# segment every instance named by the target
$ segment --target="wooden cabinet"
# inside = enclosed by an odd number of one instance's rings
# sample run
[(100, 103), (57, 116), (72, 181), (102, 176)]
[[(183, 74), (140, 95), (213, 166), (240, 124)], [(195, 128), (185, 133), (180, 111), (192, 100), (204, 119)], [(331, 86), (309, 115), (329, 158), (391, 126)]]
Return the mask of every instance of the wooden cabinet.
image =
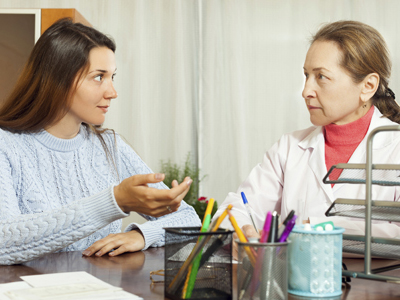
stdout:
[(35, 43), (42, 33), (56, 21), (62, 18), (67, 17), (71, 18), (74, 22), (79, 22), (89, 26), (92, 25), (75, 9), (0, 9), (0, 37), (0, 69), (2, 70), (0, 73), (0, 103), (6, 98), (13, 88), (22, 69)]
[(68, 17), (72, 19), (73, 21), (74, 22), (81, 23), (88, 26), (92, 26), (91, 25), (76, 9), (41, 9), (41, 34), (56, 21), (62, 18)]

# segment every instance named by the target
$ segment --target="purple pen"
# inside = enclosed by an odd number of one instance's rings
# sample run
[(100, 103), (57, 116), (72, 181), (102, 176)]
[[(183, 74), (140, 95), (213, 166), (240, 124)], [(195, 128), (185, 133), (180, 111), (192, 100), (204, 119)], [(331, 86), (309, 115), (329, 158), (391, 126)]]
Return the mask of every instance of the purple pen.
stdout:
[[(259, 275), (261, 270), (264, 253), (265, 250), (264, 247), (259, 247), (257, 251), (257, 259), (256, 264), (254, 267), (252, 279), (251, 284), (250, 296), (253, 297), (254, 292), (258, 289), (259, 281)], [(267, 242), (271, 227), (272, 219), (272, 213), (268, 210), (262, 233), (260, 240), (260, 243), (265, 243)], [(276, 215), (276, 212), (274, 212), (274, 215)]]
[(284, 230), (280, 238), (279, 237), (279, 242), (285, 242), (292, 230), (295, 224), (297, 217), (298, 216), (294, 215), (293, 218), (288, 221)]
[(272, 213), (269, 211), (268, 211), (264, 225), (262, 234), (260, 239), (260, 243), (266, 243), (269, 235), (271, 224), (272, 217)]

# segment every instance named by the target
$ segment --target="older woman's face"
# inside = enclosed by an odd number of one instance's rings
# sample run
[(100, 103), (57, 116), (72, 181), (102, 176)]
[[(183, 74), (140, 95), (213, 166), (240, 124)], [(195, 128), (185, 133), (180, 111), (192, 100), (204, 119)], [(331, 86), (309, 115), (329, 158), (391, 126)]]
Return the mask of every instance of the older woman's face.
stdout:
[(302, 94), (310, 114), (310, 119), (313, 124), (318, 126), (322, 126), (334, 123), (338, 125), (346, 124), (354, 121), (363, 116), (366, 112), (362, 108), (363, 103), (360, 97), (362, 89), (362, 83), (356, 84), (349, 75), (346, 70), (339, 65), (341, 58), (341, 51), (336, 43), (328, 41), (316, 41), (311, 46), (308, 51), (304, 64), (305, 84)]

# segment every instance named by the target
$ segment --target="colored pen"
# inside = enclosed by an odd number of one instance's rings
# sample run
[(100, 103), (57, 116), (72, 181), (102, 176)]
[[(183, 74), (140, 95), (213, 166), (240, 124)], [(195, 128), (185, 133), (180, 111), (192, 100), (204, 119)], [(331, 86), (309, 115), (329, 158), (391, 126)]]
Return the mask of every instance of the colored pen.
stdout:
[(233, 207), (232, 203), (231, 205), (230, 203), (228, 206), (218, 218), (219, 219), (215, 219), (211, 225), (212, 230), (213, 232), (217, 230), (221, 224), (222, 222), (228, 214), (228, 210), (229, 212)]
[[(245, 243), (249, 242), (247, 240), (247, 239), (241, 230), (234, 217), (230, 212), (228, 212), (229, 218), (230, 222), (231, 221), (233, 228), (234, 226), (235, 231), (237, 234), (240, 241), (240, 242)], [(251, 263), (254, 266), (256, 262), (256, 259), (251, 250), (250, 247), (246, 246), (244, 246), (244, 249), (248, 255)]]
[(238, 298), (239, 300), (242, 299), (250, 282), (252, 276), (253, 270), (248, 257), (243, 258), (242, 267), (247, 273), (243, 281), (242, 285)]
[[(257, 260), (256, 265), (254, 269), (252, 282), (251, 287), (251, 298), (257, 289), (259, 280), (259, 277), (263, 263), (263, 261), (265, 249), (264, 247), (260, 247), (257, 252)], [(266, 219), (264, 225), (263, 232), (260, 241), (260, 243), (266, 243), (267, 241), (271, 235), (272, 231), (275, 230), (275, 226), (271, 226), (273, 222), (276, 222), (277, 218), (277, 212), (275, 211), (271, 214), (270, 210), (267, 214)]]
[(271, 243), (275, 243), (278, 239), (278, 235), (277, 237), (278, 231), (278, 215), (276, 211), (275, 210), (272, 214), (272, 216), (270, 230), (268, 238), (268, 242)]
[[(278, 234), (279, 238), (281, 236), (284, 230), (284, 228), (287, 224), (289, 220), (293, 218), (295, 211), (293, 210), (291, 210), (283, 222), (279, 225)], [(283, 225), (285, 226), (282, 226)]]
[[(214, 198), (210, 198), (210, 199), (207, 205), (205, 213), (203, 220), (203, 226), (205, 225), (204, 222), (205, 224), (206, 219), (208, 216), (211, 217), (211, 214), (214, 204), (215, 201)], [(208, 223), (207, 226), (209, 225)]]
[(217, 251), (224, 245), (224, 238), (226, 238), (226, 235), (220, 234), (214, 241), (207, 249), (202, 256), (200, 262), (199, 268), (201, 268), (208, 259)]
[(284, 242), (286, 241), (294, 226), (297, 218), (297, 216), (295, 215), (287, 222), (287, 226), (286, 224), (285, 229), (282, 234), (279, 238), (279, 242)]
[(267, 241), (269, 234), (271, 226), (272, 215), (270, 211), (268, 211), (267, 214), (263, 229), (263, 231), (260, 239), (260, 243), (264, 243), (267, 242)]
[(251, 211), (251, 208), (246, 197), (244, 192), (241, 192), (241, 196), (243, 200), (243, 202), (245, 206), (250, 218), (255, 229), (257, 233), (259, 233), (256, 225), (255, 224)]
[[(182, 283), (182, 281), (189, 270), (193, 260), (205, 245), (211, 238), (212, 236), (210, 235), (203, 239), (197, 242), (189, 256), (180, 268), (178, 272), (173, 279), (168, 287), (168, 293), (175, 294), (177, 290)], [(228, 215), (228, 211), (232, 209), (233, 205), (228, 205), (228, 206), (218, 219), (214, 220), (209, 231), (213, 232), (217, 231), (218, 227), (222, 222), (224, 218)]]
[[(261, 273), (260, 296), (260, 300), (270, 299), (270, 294), (272, 289), (271, 284), (273, 282), (272, 267), (272, 262), (274, 253), (273, 252), (274, 248), (272, 247), (265, 248), (266, 253), (263, 253), (262, 269)], [(278, 240), (278, 220), (279, 216), (275, 210), (272, 215), (270, 233), (268, 239), (268, 243), (276, 243)], [(254, 291), (256, 290), (251, 290)]]
[[(202, 251), (200, 251), (200, 252), (196, 257), (193, 262), (192, 266), (187, 275), (187, 277), (184, 288), (182, 294), (183, 295), (185, 295), (184, 299), (189, 299), (191, 296), (194, 286), (201, 260), (202, 256)], [(207, 231), (210, 224), (211, 218), (211, 214), (214, 203), (214, 199), (212, 198), (211, 198), (208, 203), (205, 213), (201, 230), (201, 232), (205, 232)], [(199, 240), (203, 238), (201, 237), (200, 236)]]
[(192, 263), (195, 258), (200, 252), (211, 237), (210, 235), (209, 237), (208, 237), (197, 242), (189, 256), (183, 264), (168, 287), (168, 289), (171, 294), (175, 294), (177, 289), (179, 288)]
[[(282, 242), (286, 242), (287, 239), (294, 227), (296, 222), (297, 217), (298, 216), (294, 215), (291, 220), (290, 219), (285, 227), (285, 229), (282, 234), (279, 238), (279, 242), (282, 243)], [(280, 250), (281, 252), (281, 247), (277, 247), (276, 252), (279, 257)]]
[(287, 226), (286, 225), (290, 219), (291, 220), (293, 218), (295, 211), (293, 210), (291, 210), (285, 219), (279, 226), (280, 227), (283, 225)]

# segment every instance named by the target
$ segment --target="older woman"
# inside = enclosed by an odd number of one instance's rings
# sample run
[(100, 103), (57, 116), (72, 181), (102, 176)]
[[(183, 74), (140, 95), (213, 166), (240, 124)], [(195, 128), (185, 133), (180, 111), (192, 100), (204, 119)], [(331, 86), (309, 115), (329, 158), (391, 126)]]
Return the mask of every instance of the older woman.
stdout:
[[(395, 100), (395, 95), (388, 86), (391, 69), (391, 64), (384, 38), (373, 28), (357, 21), (341, 21), (324, 25), (313, 38), (304, 63), (305, 86), (302, 95), (314, 126), (285, 135), (267, 151), (262, 162), (253, 169), (248, 177), (240, 186), (237, 193), (229, 193), (216, 215), (217, 216), (230, 204), (234, 205), (233, 213), (249, 237), (256, 235), (239, 193), (244, 191), (250, 204), (255, 212), (255, 222), (257, 227), (262, 228), (266, 213), (275, 210), (284, 218), (294, 209), (300, 220), (314, 224), (332, 219), (335, 225), (345, 227), (347, 234), (364, 234), (364, 221), (340, 217), (326, 218), (325, 213), (336, 198), (365, 199), (365, 185), (343, 184), (326, 185), (321, 181), (332, 165), (339, 163), (366, 163), (366, 140), (369, 132), (380, 126), (400, 124), (400, 109)], [(382, 133), (375, 139), (373, 153), (374, 163), (400, 163), (400, 134), (392, 132)], [(400, 187), (392, 187), (372, 186), (373, 200), (400, 201)], [(376, 236), (400, 237), (400, 229), (397, 225), (386, 222), (374, 222), (371, 233)]]

